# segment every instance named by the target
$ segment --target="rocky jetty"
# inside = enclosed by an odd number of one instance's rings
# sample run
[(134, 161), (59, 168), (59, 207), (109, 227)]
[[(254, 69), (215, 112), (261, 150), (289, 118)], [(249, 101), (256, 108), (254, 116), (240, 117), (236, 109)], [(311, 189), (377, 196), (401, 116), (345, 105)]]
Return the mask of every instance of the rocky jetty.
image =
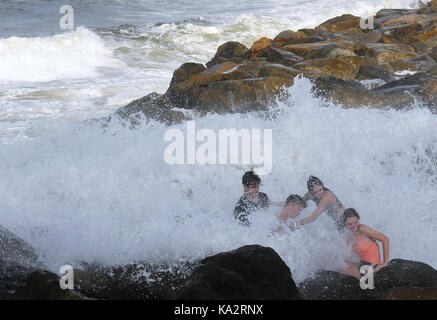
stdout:
[[(120, 266), (106, 266), (84, 263), (74, 269), (74, 290), (60, 289), (60, 276), (46, 270), (44, 264), (20, 260), (0, 260), (0, 300), (79, 300), (100, 299), (163, 300), (284, 300), (377, 299), (437, 299), (437, 270), (423, 263), (398, 259), (391, 260), (388, 266), (375, 274), (374, 281), (375, 289), (364, 290), (360, 288), (357, 278), (335, 272), (322, 270), (298, 285), (294, 282), (290, 269), (273, 249), (257, 245), (247, 245), (234, 250), (207, 257), (200, 261), (160, 264), (136, 263)], [(2, 227), (2, 239), (7, 242), (18, 241), (22, 244), (12, 248), (1, 247), (3, 256), (6, 251), (13, 254), (26, 252), (29, 258), (38, 256), (31, 246)]]
[[(364, 20), (359, 17), (347, 14), (329, 19), (313, 29), (285, 30), (272, 39), (262, 37), (249, 48), (238, 42), (233, 41), (222, 44), (212, 59), (204, 64), (188, 62), (179, 67), (174, 73), (168, 90), (163, 94), (152, 93), (127, 105), (117, 111), (116, 115), (135, 124), (144, 117), (170, 124), (185, 121), (187, 117), (183, 110), (194, 110), (201, 115), (208, 112), (225, 113), (237, 113), (265, 110), (276, 104), (277, 99), (287, 97), (285, 89), (293, 85), (295, 76), (301, 75), (312, 80), (314, 94), (344, 107), (361, 107), (406, 109), (417, 103), (430, 108), (435, 113), (437, 109), (437, 7), (434, 1), (417, 9), (381, 9), (372, 19)], [(377, 87), (371, 88), (362, 84), (362, 80), (380, 80)]]

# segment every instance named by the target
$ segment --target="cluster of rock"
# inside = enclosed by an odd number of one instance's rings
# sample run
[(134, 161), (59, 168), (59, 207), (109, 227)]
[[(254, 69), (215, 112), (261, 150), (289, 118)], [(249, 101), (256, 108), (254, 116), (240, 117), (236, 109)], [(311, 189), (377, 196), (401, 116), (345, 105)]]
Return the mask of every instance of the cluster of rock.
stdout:
[(38, 256), (31, 246), (4, 228), (0, 228), (0, 243), (6, 245), (1, 247), (0, 272), (0, 300), (86, 300), (93, 299), (170, 300), (287, 300), (318, 299), (322, 300), (343, 299), (437, 299), (437, 270), (423, 263), (398, 259), (391, 260), (388, 266), (375, 274), (374, 280), (375, 290), (362, 290), (358, 280), (350, 276), (331, 271), (320, 271), (296, 286), (289, 268), (273, 249), (256, 245), (247, 245), (232, 251), (220, 253), (196, 262), (187, 262), (176, 265), (159, 265), (135, 263), (129, 265), (109, 267), (96, 264), (84, 264), (79, 268), (74, 268), (74, 290), (60, 288), (60, 276), (44, 269), (44, 265), (39, 262)]
[[(293, 86), (295, 76), (301, 75), (312, 80), (315, 94), (346, 107), (357, 107), (364, 106), (378, 108), (388, 107), (405, 108), (419, 102), (435, 111), (437, 98), (437, 2), (433, 1), (417, 9), (382, 9), (373, 18), (373, 25), (364, 24), (367, 28), (362, 30), (363, 20), (359, 17), (347, 14), (329, 20), (312, 29), (285, 30), (272, 39), (262, 37), (249, 48), (238, 42), (227, 42), (219, 47), (214, 58), (205, 65), (197, 63), (185, 63), (175, 71), (168, 90), (163, 94), (152, 93), (127, 105), (117, 111), (116, 115), (134, 122), (139, 121), (138, 114), (167, 123), (181, 122), (186, 118), (180, 109), (192, 109), (202, 114), (207, 112), (228, 113), (265, 110), (276, 102), (276, 98), (283, 88)], [(379, 79), (384, 84), (373, 88), (364, 85), (359, 81)]]

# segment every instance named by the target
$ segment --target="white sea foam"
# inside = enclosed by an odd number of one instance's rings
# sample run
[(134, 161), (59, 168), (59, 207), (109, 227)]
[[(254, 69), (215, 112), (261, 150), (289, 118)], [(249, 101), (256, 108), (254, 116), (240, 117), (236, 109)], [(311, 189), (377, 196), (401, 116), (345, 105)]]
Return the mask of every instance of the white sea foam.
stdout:
[(98, 76), (98, 68), (106, 66), (120, 65), (120, 62), (114, 59), (110, 50), (106, 48), (103, 42), (97, 35), (85, 28), (79, 27), (76, 31), (55, 35), (50, 37), (38, 38), (32, 38), (12, 37), (5, 39), (0, 39), (0, 81), (8, 82), (12, 81), (31, 82), (38, 82), (68, 79), (80, 79)]
[[(166, 165), (163, 156), (167, 144), (163, 139), (166, 128), (156, 123), (148, 123), (133, 131), (114, 123), (104, 130), (95, 126), (79, 126), (74, 122), (60, 121), (39, 129), (38, 138), (32, 142), (17, 143), (0, 148), (0, 196), (2, 224), (28, 241), (46, 255), (53, 270), (57, 270), (60, 265), (77, 261), (96, 261), (110, 265), (140, 260), (151, 262), (196, 258), (255, 243), (274, 248), (289, 266), (296, 280), (301, 281), (318, 268), (339, 269), (348, 255), (347, 246), (328, 217), (322, 216), (312, 224), (293, 233), (274, 235), (270, 232), (276, 227), (279, 208), (273, 206), (268, 212), (255, 214), (251, 228), (240, 227), (232, 218), (232, 210), (242, 192), (241, 176), (248, 167), (235, 165)], [(363, 109), (343, 109), (335, 106), (321, 107), (324, 103), (311, 97), (309, 80), (299, 78), (290, 91), (293, 98), (280, 106), (280, 115), (274, 120), (266, 120), (256, 114), (214, 115), (196, 119), (196, 127), (217, 130), (221, 128), (256, 128), (273, 130), (273, 170), (271, 175), (263, 177), (263, 189), (273, 200), (282, 201), (291, 193), (304, 194), (306, 178), (311, 174), (319, 176), (347, 207), (354, 207), (362, 216), (361, 222), (387, 235), (391, 241), (391, 257), (419, 260), (437, 267), (437, 258), (433, 249), (436, 238), (437, 223), (434, 217), (437, 167), (436, 158), (437, 118), (424, 109), (419, 108), (404, 112)], [(302, 215), (307, 217), (314, 208), (312, 204)], [(182, 130), (185, 125), (174, 125)]]

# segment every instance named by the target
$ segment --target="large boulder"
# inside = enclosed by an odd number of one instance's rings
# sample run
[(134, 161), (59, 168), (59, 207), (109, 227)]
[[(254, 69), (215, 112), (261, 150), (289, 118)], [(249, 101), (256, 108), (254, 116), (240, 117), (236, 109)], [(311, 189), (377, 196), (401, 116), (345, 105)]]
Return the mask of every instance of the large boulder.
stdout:
[(344, 14), (344, 15), (333, 18), (326, 21), (315, 28), (321, 30), (326, 30), (335, 33), (361, 33), (362, 31), (360, 27), (360, 23), (361, 17), (355, 16), (348, 14)]
[(290, 270), (285, 263), (273, 249), (256, 245), (248, 245), (229, 252), (225, 252), (217, 255), (205, 258), (195, 270), (179, 294), (177, 299), (193, 300), (252, 299), (260, 299), (267, 300), (271, 299), (290, 300), (301, 299), (300, 295), (292, 278)]
[(296, 64), (292, 67), (303, 72), (320, 74), (326, 76), (330, 76), (335, 77), (341, 79), (355, 79), (363, 62), (361, 58), (357, 56), (352, 56), (350, 57), (328, 58), (308, 60)]
[(416, 56), (414, 48), (408, 45), (398, 44), (369, 43), (364, 45), (363, 45), (360, 51), (371, 57), (375, 58), (379, 63), (383, 63), (396, 60), (407, 60), (415, 57)]
[(180, 123), (185, 119), (185, 115), (181, 112), (172, 110), (172, 108), (176, 106), (164, 95), (160, 95), (156, 93), (151, 93), (151, 94), (131, 102), (127, 105), (117, 110), (114, 114), (109, 117), (108, 121), (112, 121), (114, 119), (120, 119), (127, 122), (133, 127), (137, 126), (144, 119), (152, 119), (163, 123), (169, 125), (176, 123)]
[(213, 83), (203, 90), (197, 101), (196, 110), (205, 113), (209, 112), (224, 113), (241, 113), (253, 111), (266, 110), (271, 106), (276, 104), (276, 96), (284, 92), (283, 87), (290, 87), (294, 84), (293, 79), (288, 79), (277, 77), (264, 77), (262, 78), (257, 78), (241, 80), (222, 81)]
[(291, 66), (295, 64), (304, 60), (303, 58), (297, 55), (292, 52), (272, 47), (269, 47), (267, 51), (267, 60), (268, 62), (279, 63), (287, 66)]
[(74, 269), (75, 289), (83, 295), (99, 299), (124, 300), (169, 300), (174, 299), (179, 291), (183, 286), (195, 267), (198, 265), (198, 261), (187, 261), (181, 262), (155, 264), (138, 262), (126, 265), (110, 266), (104, 266), (96, 263), (92, 264), (84, 263), (79, 267)]
[(437, 288), (437, 271), (428, 265), (420, 262), (398, 259), (394, 259), (389, 262), (388, 266), (374, 274), (374, 289), (361, 289), (358, 279), (347, 275), (331, 271), (319, 271), (313, 276), (307, 279), (299, 284), (299, 289), (304, 299), (323, 300), (341, 300), (345, 299), (349, 300), (360, 299), (383, 299), (389, 297), (391, 290), (397, 288), (413, 288)]
[(206, 64), (208, 68), (216, 64), (226, 62), (232, 61), (237, 63), (241, 63), (245, 59), (247, 59), (250, 55), (250, 49), (245, 46), (239, 42), (234, 41), (230, 41), (223, 44), (218, 48), (216, 53), (213, 59)]

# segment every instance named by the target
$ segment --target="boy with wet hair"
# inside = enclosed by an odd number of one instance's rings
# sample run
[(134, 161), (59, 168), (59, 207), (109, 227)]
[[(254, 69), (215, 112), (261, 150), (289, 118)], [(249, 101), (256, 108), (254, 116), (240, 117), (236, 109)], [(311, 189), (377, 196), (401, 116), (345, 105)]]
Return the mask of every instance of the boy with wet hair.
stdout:
[(253, 212), (260, 209), (265, 209), (272, 205), (284, 206), (284, 203), (279, 203), (271, 201), (268, 197), (266, 193), (259, 192), (259, 187), (261, 183), (260, 177), (253, 172), (255, 171), (246, 171), (242, 178), (242, 183), (244, 191), (244, 194), (241, 196), (234, 209), (234, 218), (239, 221), (239, 223), (246, 226), (250, 226), (249, 215)]

